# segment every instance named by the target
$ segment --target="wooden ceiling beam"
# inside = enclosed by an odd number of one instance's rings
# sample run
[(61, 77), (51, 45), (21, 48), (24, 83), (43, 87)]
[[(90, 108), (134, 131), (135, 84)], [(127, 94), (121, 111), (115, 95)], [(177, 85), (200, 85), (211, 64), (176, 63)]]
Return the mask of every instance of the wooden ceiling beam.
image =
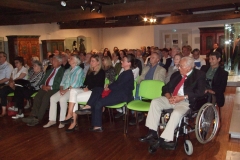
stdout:
[[(14, 16), (0, 16), (1, 22), (0, 20), (0, 25), (5, 25), (28, 24), (40, 23), (61, 22), (65, 22), (77, 20), (83, 20), (100, 18), (111, 17), (123, 16), (134, 15), (141, 15), (167, 12), (169, 13), (173, 12), (177, 9), (178, 10), (185, 10), (193, 8), (200, 8), (220, 5), (224, 5), (234, 3), (236, 3), (240, 0), (220, 0), (214, 1), (204, 0), (198, 1), (200, 0), (191, 0), (191, 2), (188, 0), (167, 0), (169, 1), (163, 0), (148, 0), (144, 1), (131, 2), (124, 4), (108, 5), (103, 7), (103, 13), (99, 14), (95, 12), (90, 13), (87, 8), (86, 12), (80, 9), (76, 9), (59, 11), (54, 12), (50, 14), (45, 13), (41, 14), (22, 15)], [(14, 0), (9, 0), (12, 1)]]
[(23, 1), (21, 0), (1, 0), (0, 2), (0, 6), (5, 7), (17, 9), (29, 10), (30, 11), (45, 12), (47, 13), (52, 12), (56, 12), (58, 10), (57, 7), (54, 7), (47, 5), (36, 3)]
[[(199, 22), (208, 21), (220, 20), (224, 20), (240, 18), (240, 14), (234, 14), (233, 11), (226, 11), (224, 12), (220, 12), (208, 13), (191, 15), (187, 15), (181, 16), (182, 15), (177, 16), (173, 16), (157, 18), (157, 23), (154, 24), (154, 25), (176, 24), (179, 23)], [(144, 21), (139, 21), (129, 20), (123, 21), (119, 20), (118, 22), (110, 24), (105, 24), (104, 21), (96, 20), (98, 21), (89, 21), (83, 22), (85, 21), (81, 21), (74, 23), (75, 22), (69, 23), (64, 23), (60, 24), (60, 29), (74, 29), (93, 28), (100, 28), (117, 27), (134, 26), (153, 25), (153, 24), (147, 23), (142, 22)]]

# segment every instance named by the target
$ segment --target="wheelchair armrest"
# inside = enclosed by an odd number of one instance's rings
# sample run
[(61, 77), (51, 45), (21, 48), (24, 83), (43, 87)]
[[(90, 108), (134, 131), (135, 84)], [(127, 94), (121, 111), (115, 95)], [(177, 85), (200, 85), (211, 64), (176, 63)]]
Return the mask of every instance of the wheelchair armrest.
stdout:
[(202, 96), (197, 98), (193, 104), (190, 104), (189, 109), (190, 107), (192, 111), (196, 111), (200, 109), (206, 102), (207, 104), (210, 95), (209, 94), (205, 94)]

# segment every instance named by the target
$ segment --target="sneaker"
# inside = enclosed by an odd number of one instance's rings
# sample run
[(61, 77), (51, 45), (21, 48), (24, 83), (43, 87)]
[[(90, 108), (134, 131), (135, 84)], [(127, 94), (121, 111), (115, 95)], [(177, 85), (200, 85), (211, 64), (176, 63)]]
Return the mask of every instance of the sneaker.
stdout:
[(10, 107), (9, 106), (8, 110), (17, 112), (18, 110), (19, 109), (14, 106)]
[(17, 114), (14, 116), (12, 116), (12, 120), (13, 119), (23, 118), (24, 116), (23, 112), (22, 114)]
[(114, 118), (118, 119), (119, 118), (123, 116), (124, 114), (120, 112), (116, 114)]
[(50, 121), (45, 125), (44, 124), (43, 128), (47, 128), (52, 126), (53, 125), (57, 124), (56, 123), (55, 121)]
[(65, 125), (60, 123), (58, 127), (60, 129), (65, 127)]

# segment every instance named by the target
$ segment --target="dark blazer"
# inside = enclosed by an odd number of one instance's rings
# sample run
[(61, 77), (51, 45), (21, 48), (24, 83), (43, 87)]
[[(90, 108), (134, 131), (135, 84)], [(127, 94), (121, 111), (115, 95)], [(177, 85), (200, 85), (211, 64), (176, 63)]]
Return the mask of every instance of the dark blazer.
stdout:
[[(52, 90), (59, 90), (60, 88), (60, 84), (62, 80), (63, 74), (64, 76), (65, 69), (62, 67), (60, 67), (54, 78), (53, 84), (52, 86)], [(47, 79), (50, 75), (52, 72), (54, 68), (52, 68), (48, 70), (45, 75), (43, 79), (40, 84), (41, 85), (45, 84), (45, 83)]]
[[(224, 105), (225, 101), (224, 93), (226, 88), (228, 76), (228, 72), (226, 72), (223, 68), (219, 67), (218, 68), (215, 73), (212, 81), (212, 89), (215, 93), (216, 97), (216, 102), (219, 107), (222, 107)], [(205, 65), (201, 67), (201, 70), (205, 72), (206, 73), (210, 67), (209, 65)]]
[(168, 73), (168, 68), (169, 68), (172, 62), (172, 58), (167, 58), (166, 60), (166, 64), (162, 67), (165, 68)]
[[(184, 95), (188, 95), (188, 98), (190, 106), (193, 105), (196, 99), (203, 96), (205, 91), (206, 77), (205, 73), (201, 71), (194, 68), (192, 72), (187, 78), (184, 83)], [(182, 77), (179, 71), (173, 73), (171, 77), (169, 82), (162, 88), (162, 93), (163, 97), (166, 93), (173, 93), (174, 90), (178, 83), (181, 81)]]

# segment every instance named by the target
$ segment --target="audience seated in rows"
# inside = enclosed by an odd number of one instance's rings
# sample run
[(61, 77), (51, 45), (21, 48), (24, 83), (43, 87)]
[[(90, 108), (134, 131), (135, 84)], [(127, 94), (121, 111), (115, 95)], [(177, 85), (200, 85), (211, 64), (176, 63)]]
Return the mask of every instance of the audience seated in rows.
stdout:
[(90, 60), (90, 67), (86, 76), (84, 83), (84, 88), (74, 88), (70, 90), (70, 95), (68, 109), (68, 113), (64, 121), (60, 122), (63, 124), (66, 124), (71, 123), (69, 127), (66, 131), (68, 132), (72, 132), (73, 131), (78, 127), (77, 122), (77, 114), (74, 112), (78, 110), (78, 102), (87, 102), (92, 93), (92, 89), (96, 87), (104, 87), (105, 77), (105, 73), (103, 69), (102, 70), (102, 66), (101, 57), (100, 59), (99, 55), (95, 54), (94, 56), (93, 54)]
[[(6, 115), (7, 97), (8, 94), (14, 92), (15, 88), (15, 81), (21, 79), (25, 79), (25, 81), (28, 77), (28, 72), (27, 68), (24, 67), (24, 61), (23, 57), (16, 57), (14, 60), (15, 67), (17, 67), (12, 70), (11, 76), (7, 84), (0, 89), (0, 94), (1, 102), (2, 112), (1, 116), (2, 116)], [(10, 66), (9, 70), (11, 70), (11, 66), (8, 65), (9, 68)], [(0, 54), (0, 55), (4, 55), (5, 54)]]
[[(87, 106), (86, 106), (78, 112), (83, 112), (79, 114), (84, 114), (87, 109), (88, 111), (91, 107), (92, 118), (91, 123), (92, 121), (92, 127), (88, 130), (96, 132), (101, 132), (103, 131), (102, 124), (102, 108), (105, 106), (109, 106), (117, 104), (123, 102), (129, 102), (133, 100), (132, 91), (134, 88), (134, 80), (132, 72), (132, 68), (134, 64), (134, 56), (131, 54), (127, 54), (129, 55), (124, 56), (122, 60), (122, 67), (125, 70), (121, 73), (116, 81), (104, 88), (102, 87), (98, 87), (93, 89), (91, 96), (87, 103)], [(102, 98), (102, 94), (103, 90), (107, 91), (111, 91), (108, 96)]]
[[(173, 73), (171, 77), (169, 82), (162, 88), (162, 96), (151, 101), (150, 107), (146, 121), (146, 127), (150, 128), (147, 135), (138, 139), (143, 142), (153, 139), (158, 139), (155, 143), (150, 145), (149, 152), (155, 152), (160, 146), (165, 145), (165, 143), (169, 141), (173, 141), (174, 135), (174, 131), (177, 126), (179, 122), (181, 117), (189, 110), (189, 105), (195, 102), (196, 98), (200, 97), (204, 95), (205, 87), (205, 80), (206, 78), (205, 73), (194, 68), (194, 61), (192, 57), (186, 56), (181, 59), (179, 66), (179, 71)], [(164, 131), (161, 134), (159, 139), (157, 135), (157, 130), (159, 122), (159, 118), (163, 109), (170, 109), (170, 107), (174, 109)]]
[(37, 92), (40, 88), (40, 83), (44, 76), (44, 73), (42, 63), (39, 61), (34, 61), (32, 62), (33, 66), (33, 69), (29, 72), (28, 77), (28, 81), (30, 82), (31, 86), (27, 87), (23, 86), (15, 86), (14, 94), (15, 106), (16, 107), (11, 107), (7, 109), (9, 110), (13, 110), (18, 112), (19, 113), (12, 117), (14, 119), (23, 118), (24, 116), (23, 111), (24, 103), (24, 99), (30, 99), (31, 95)]
[(40, 84), (41, 86), (41, 90), (40, 88), (36, 96), (34, 97), (33, 106), (30, 116), (21, 120), (26, 123), (27, 123), (28, 126), (34, 126), (40, 122), (38, 121), (41, 121), (46, 111), (47, 107), (49, 107), (50, 99), (50, 97), (54, 94), (59, 91), (60, 87), (60, 84), (65, 70), (62, 66), (61, 68), (62, 60), (62, 59), (60, 55), (56, 55), (58, 56), (54, 56), (53, 59), (52, 64), (53, 68), (48, 70), (45, 75), (43, 79)]
[[(80, 60), (78, 57), (78, 55), (72, 54), (69, 58), (69, 60), (70, 68), (66, 70), (63, 76), (60, 86), (60, 90), (53, 95), (51, 96), (50, 101), (49, 120), (49, 122), (45, 125), (42, 127), (47, 128), (56, 124), (57, 112), (57, 102), (59, 102), (60, 106), (60, 112), (59, 121), (64, 121), (65, 119), (66, 114), (67, 110), (67, 105), (69, 98), (70, 94), (70, 90), (74, 88), (78, 88), (82, 86), (83, 84), (83, 73), (84, 75), (82, 68), (80, 68), (79, 63), (80, 65)], [(65, 126), (64, 125), (60, 123), (58, 128), (62, 128)]]

